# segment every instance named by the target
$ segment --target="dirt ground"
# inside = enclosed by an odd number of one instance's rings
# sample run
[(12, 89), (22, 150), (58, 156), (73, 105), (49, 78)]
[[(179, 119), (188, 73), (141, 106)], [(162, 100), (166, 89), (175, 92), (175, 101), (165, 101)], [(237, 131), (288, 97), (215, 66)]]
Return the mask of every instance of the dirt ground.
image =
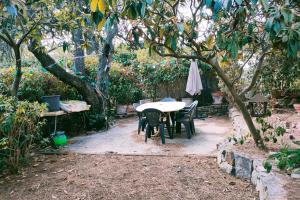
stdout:
[(156, 199), (160, 200), (169, 199), (192, 199), (227, 200), (258, 199), (258, 195), (254, 188), (247, 182), (235, 178), (220, 171), (217, 166), (215, 158), (198, 156), (130, 156), (109, 154), (105, 155), (84, 155), (68, 154), (70, 155), (50, 156), (38, 156), (36, 160), (19, 175), (9, 176), (4, 176), (0, 178), (0, 200), (29, 200), (68, 199), (72, 200), (87, 199), (95, 200), (100, 199)]

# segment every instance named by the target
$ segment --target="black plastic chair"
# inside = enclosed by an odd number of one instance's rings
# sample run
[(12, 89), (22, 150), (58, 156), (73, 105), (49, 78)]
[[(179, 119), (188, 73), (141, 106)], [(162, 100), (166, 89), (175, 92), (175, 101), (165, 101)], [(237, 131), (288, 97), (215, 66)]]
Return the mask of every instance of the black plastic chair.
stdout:
[(147, 138), (150, 138), (152, 133), (154, 133), (154, 129), (155, 127), (159, 127), (160, 128), (160, 132), (161, 136), (162, 144), (165, 144), (164, 126), (163, 118), (163, 114), (160, 110), (149, 108), (150, 109), (145, 109), (142, 113), (144, 117), (145, 115), (147, 125), (145, 137), (145, 142), (147, 142)]
[(190, 106), (190, 107), (180, 111), (180, 112), (177, 113), (175, 121), (176, 121), (176, 132), (180, 132), (181, 130), (181, 122), (185, 127), (185, 129), (187, 133), (187, 138), (190, 139), (193, 134), (194, 136), (195, 132), (195, 127), (193, 118), (197, 108), (198, 102), (199, 101), (194, 101)]
[(142, 113), (137, 111), (136, 108), (141, 104), (137, 103), (134, 103), (133, 106), (136, 112), (137, 112), (138, 120), (139, 118), (138, 127), (138, 134), (140, 134), (141, 129), (143, 132), (146, 125), (146, 119), (147, 118), (143, 117)]

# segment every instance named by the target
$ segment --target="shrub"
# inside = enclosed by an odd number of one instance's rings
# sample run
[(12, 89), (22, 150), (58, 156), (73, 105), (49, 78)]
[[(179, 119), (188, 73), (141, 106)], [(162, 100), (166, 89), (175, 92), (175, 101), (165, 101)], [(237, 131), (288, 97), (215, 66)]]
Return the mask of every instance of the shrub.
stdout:
[[(21, 100), (26, 100), (32, 102), (36, 101), (40, 101), (42, 96), (51, 95), (60, 95), (62, 100), (73, 99), (79, 99), (79, 95), (77, 91), (73, 88), (65, 84), (52, 75), (48, 73), (48, 72), (41, 68), (33, 67), (23, 67), (23, 74), (22, 78), (18, 92), (18, 98)], [(0, 93), (5, 95), (9, 94), (9, 90), (13, 82), (14, 70), (13, 66), (8, 68), (2, 68), (0, 71)]]
[[(277, 152), (269, 156), (267, 160), (264, 163), (264, 168), (268, 171), (266, 172), (270, 172), (272, 168), (272, 163), (271, 165), (270, 160), (275, 159), (276, 166), (281, 170), (285, 170), (289, 173), (290, 172), (294, 169), (296, 168), (300, 168), (300, 148), (296, 149), (290, 149), (286, 147), (283, 147)], [(298, 142), (294, 142), (297, 144), (300, 146), (300, 143)]]
[(142, 90), (140, 86), (138, 78), (131, 68), (129, 67), (122, 68), (122, 69), (116, 66), (111, 68), (110, 74), (110, 78), (109, 93), (111, 97), (115, 98), (117, 104), (129, 104), (137, 101), (142, 98)]
[(0, 165), (0, 169), (8, 166), (11, 172), (16, 172), (20, 166), (20, 162), (26, 158), (32, 146), (32, 141), (39, 136), (42, 127), (44, 123), (39, 117), (41, 112), (45, 110), (46, 106), (38, 103), (37, 102), (31, 103), (27, 101), (18, 101), (11, 97), (6, 97), (0, 94), (0, 152), (1, 156)]

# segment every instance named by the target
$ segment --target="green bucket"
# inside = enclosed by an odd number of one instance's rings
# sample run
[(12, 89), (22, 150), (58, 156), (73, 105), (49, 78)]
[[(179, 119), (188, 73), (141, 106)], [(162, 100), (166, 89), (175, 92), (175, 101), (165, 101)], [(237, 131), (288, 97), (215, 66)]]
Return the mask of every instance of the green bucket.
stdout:
[(54, 143), (55, 146), (63, 146), (67, 144), (67, 138), (64, 132), (65, 131), (60, 131), (55, 133), (54, 133), (52, 137), (52, 139)]

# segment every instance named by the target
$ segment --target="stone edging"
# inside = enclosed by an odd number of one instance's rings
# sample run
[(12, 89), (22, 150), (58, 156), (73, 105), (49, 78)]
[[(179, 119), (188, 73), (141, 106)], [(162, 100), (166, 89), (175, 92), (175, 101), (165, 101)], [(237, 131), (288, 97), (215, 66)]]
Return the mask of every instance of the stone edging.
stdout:
[[(222, 142), (224, 143), (218, 144), (217, 161), (220, 168), (226, 172), (230, 174), (239, 178), (247, 180), (257, 187), (255, 188), (259, 193), (260, 200), (283, 200), (287, 199), (287, 192), (284, 187), (286, 183), (286, 178), (282, 175), (273, 170), (271, 173), (267, 173), (263, 166), (263, 160), (254, 158), (232, 149), (232, 144), (227, 141)], [(239, 112), (235, 109), (230, 109), (229, 115), (232, 120), (233, 125), (236, 137), (242, 136), (248, 133), (248, 129)]]

